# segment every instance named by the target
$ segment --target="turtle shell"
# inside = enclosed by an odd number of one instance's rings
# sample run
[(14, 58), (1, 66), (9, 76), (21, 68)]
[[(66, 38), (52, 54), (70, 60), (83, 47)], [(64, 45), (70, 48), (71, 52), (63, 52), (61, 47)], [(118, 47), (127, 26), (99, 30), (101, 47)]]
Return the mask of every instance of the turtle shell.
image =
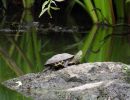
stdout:
[(63, 54), (58, 54), (53, 56), (49, 59), (47, 61), (45, 64), (45, 66), (54, 64), (61, 61), (65, 61), (70, 59), (74, 57), (75, 56), (67, 53), (61, 53)]

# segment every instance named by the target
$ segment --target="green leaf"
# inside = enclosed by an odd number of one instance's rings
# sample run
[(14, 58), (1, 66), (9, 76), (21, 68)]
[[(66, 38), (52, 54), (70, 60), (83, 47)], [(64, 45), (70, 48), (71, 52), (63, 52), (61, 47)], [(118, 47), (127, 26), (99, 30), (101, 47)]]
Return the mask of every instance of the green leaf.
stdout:
[(79, 0), (75, 0), (75, 2), (76, 2), (85, 9), (86, 9), (85, 5)]
[[(93, 23), (97, 23), (98, 21), (97, 15), (95, 11), (91, 11), (95, 8), (94, 7), (92, 0), (84, 0), (84, 3), (86, 11), (88, 11), (88, 12), (90, 15), (93, 21)], [(104, 0), (100, 0), (102, 1)]]
[(55, 2), (55, 1), (50, 2), (55, 5), (56, 6), (57, 6)]
[(129, 3), (130, 1), (130, 0), (126, 0), (126, 3)]
[(48, 9), (49, 8), (44, 8), (41, 12), (39, 16), (40, 18), (42, 14), (43, 15)]
[(60, 10), (60, 8), (51, 6), (51, 9), (56, 10)]
[(50, 13), (50, 8), (49, 6), (47, 11), (50, 17), (51, 18), (52, 18), (51, 11)]
[(42, 6), (42, 10), (46, 8), (45, 7), (49, 2), (50, 1), (45, 1)]
[(65, 0), (54, 0), (58, 2), (63, 2)]

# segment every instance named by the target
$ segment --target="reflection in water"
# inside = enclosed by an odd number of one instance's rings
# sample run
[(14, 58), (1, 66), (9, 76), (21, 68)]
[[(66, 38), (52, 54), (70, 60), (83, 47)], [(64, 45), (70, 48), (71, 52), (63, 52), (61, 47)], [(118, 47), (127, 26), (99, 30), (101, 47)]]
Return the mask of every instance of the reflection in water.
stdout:
[(83, 44), (82, 49), (84, 52), (84, 56), (82, 60), (88, 62), (105, 61), (112, 61), (121, 62), (129, 64), (130, 63), (129, 56), (130, 58), (130, 54), (129, 50), (130, 48), (129, 39), (130, 32), (129, 31), (129, 27), (125, 27), (121, 26), (113, 28), (111, 27), (104, 28), (102, 27), (93, 26), (92, 30), (90, 32), (86, 37)]
[(18, 93), (14, 91), (10, 90), (7, 88), (1, 85), (0, 86), (0, 100), (32, 100), (32, 99), (25, 97)]
[[(0, 31), (0, 83), (1, 82), (10, 78), (12, 78), (28, 73), (42, 71), (44, 67), (43, 66), (46, 60), (55, 54), (66, 52), (74, 54), (79, 50), (83, 50), (83, 53), (82, 62), (87, 62), (106, 61), (118, 61), (130, 64), (130, 50), (129, 52), (130, 46), (129, 27), (120, 27), (114, 28), (110, 27), (105, 27), (93, 26), (91, 30), (87, 33), (88, 32), (83, 32), (73, 31), (69, 29), (62, 27), (59, 31), (54, 33), (49, 31), (49, 33), (43, 26), (43, 30), (41, 29), (43, 33), (41, 34), (40, 35), (41, 31), (38, 31), (37, 26), (32, 24), (28, 24), (29, 26), (30, 27), (26, 27), (26, 31), (24, 28), (23, 31), (19, 31), (19, 27), (17, 27), (18, 30), (12, 32), (11, 34), (10, 31), (3, 32), (5, 31)], [(4, 92), (8, 93), (6, 94), (7, 98), (10, 98), (10, 100), (14, 100), (14, 98), (18, 100), (21, 100), (21, 98), (15, 93), (1, 86), (0, 87), (0, 99), (5, 100), (9, 100), (4, 97)], [(33, 19), (29, 11), (24, 12), (22, 19), (24, 23), (33, 23)], [(50, 26), (48, 30), (57, 30), (55, 26), (50, 29)], [(5, 26), (2, 21), (1, 25), (1, 29), (0, 30)], [(24, 100), (26, 99), (24, 98), (22, 99)]]

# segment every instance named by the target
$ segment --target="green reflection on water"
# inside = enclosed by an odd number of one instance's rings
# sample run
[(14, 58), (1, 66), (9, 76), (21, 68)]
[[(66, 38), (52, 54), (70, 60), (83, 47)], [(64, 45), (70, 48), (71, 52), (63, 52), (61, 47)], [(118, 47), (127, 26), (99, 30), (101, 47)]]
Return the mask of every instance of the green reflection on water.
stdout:
[(9, 89), (8, 89), (5, 87), (1, 85), (0, 86), (0, 100), (33, 100), (29, 98), (21, 95), (21, 94), (18, 93)]
[(84, 57), (82, 59), (83, 62), (89, 62), (106, 61), (110, 61), (121, 62), (125, 63), (130, 64), (130, 40), (129, 42), (130, 38), (129, 35), (130, 35), (129, 31), (129, 27), (120, 26), (118, 27), (113, 28), (111, 27), (103, 27), (93, 26), (93, 27), (89, 33), (86, 36), (82, 44), (83, 44), (81, 48), (82, 49), (84, 53)]

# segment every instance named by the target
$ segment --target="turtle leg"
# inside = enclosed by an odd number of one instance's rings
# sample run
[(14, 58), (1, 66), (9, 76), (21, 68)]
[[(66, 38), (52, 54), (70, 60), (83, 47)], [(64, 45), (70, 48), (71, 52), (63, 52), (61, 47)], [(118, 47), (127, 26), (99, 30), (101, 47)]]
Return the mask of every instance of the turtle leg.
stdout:
[(41, 72), (46, 72), (52, 68), (48, 67), (46, 68)]
[(65, 67), (67, 67), (69, 62), (70, 61), (65, 61), (63, 65)]

